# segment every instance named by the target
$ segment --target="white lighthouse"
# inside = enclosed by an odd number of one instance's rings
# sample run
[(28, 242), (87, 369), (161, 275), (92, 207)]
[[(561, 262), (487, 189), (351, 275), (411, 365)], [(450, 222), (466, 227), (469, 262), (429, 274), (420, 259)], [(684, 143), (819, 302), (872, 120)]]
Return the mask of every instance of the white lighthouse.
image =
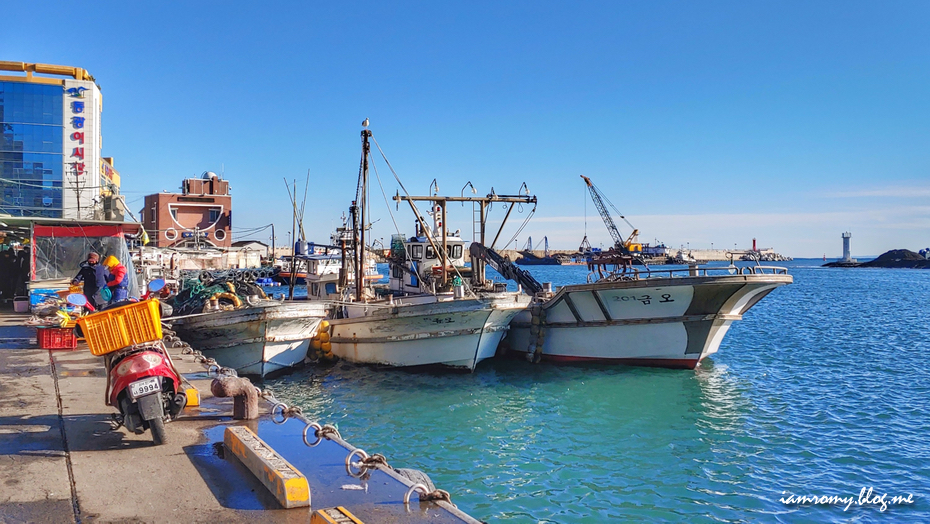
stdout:
[(849, 232), (842, 233), (843, 245), (843, 257), (840, 262), (854, 263), (857, 261), (851, 258), (850, 247), (850, 243), (851, 233)]

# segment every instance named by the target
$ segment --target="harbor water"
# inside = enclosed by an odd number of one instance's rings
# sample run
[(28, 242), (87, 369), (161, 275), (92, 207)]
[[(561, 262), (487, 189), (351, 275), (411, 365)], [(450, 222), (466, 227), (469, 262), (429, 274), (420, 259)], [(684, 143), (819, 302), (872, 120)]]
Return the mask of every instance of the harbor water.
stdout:
[[(580, 366), (533, 365), (521, 360), (486, 360), (471, 374), (376, 369), (341, 363), (329, 368), (309, 368), (266, 383), (281, 400), (301, 406), (309, 418), (337, 424), (343, 436), (370, 453), (383, 453), (393, 466), (423, 469), (468, 513), (487, 522), (736, 521), (930, 521), (930, 373), (926, 364), (930, 348), (930, 271), (879, 269), (823, 269), (817, 259), (774, 264), (789, 267), (796, 283), (775, 290), (732, 326), (719, 351), (692, 371), (590, 365)], [(584, 282), (588, 271), (584, 266), (541, 266), (529, 268), (538, 279), (559, 285)], [(852, 503), (798, 504), (782, 503), (790, 496), (842, 496)], [(892, 497), (912, 494), (913, 504), (889, 504)], [(873, 499), (861, 504), (861, 489), (871, 487)], [(887, 493), (885, 510), (871, 500)]]

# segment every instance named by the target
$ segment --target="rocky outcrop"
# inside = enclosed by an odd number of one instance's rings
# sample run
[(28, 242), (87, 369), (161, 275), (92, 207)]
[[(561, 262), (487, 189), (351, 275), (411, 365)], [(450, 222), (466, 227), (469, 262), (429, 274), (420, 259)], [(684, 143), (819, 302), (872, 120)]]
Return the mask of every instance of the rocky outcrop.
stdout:
[(930, 269), (930, 261), (919, 254), (909, 250), (904, 249), (890, 250), (871, 261), (862, 263), (853, 263), (835, 262), (824, 264), (824, 267), (862, 267), (885, 268), (901, 268)]

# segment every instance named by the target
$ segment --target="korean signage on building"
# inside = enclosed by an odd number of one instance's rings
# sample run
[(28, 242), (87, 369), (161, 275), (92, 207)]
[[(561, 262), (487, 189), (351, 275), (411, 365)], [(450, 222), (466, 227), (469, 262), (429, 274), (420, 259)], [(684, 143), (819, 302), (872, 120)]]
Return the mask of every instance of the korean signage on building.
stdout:
[(97, 174), (100, 169), (100, 135), (99, 131), (100, 91), (92, 81), (66, 80), (64, 84), (62, 111), (63, 139), (63, 218), (92, 218), (95, 202), (100, 195), (100, 178)]
[(71, 143), (69, 161), (72, 167), (71, 171), (77, 178), (86, 174), (85, 150), (85, 123), (86, 119), (84, 95), (85, 87), (73, 87), (66, 90), (68, 104), (70, 111), (70, 120), (64, 124), (70, 132)]

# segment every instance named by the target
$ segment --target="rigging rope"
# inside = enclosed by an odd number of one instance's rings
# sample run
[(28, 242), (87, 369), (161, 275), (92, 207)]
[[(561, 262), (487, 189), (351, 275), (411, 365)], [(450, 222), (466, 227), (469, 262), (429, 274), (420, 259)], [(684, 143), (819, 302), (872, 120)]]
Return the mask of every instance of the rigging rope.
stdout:
[[(396, 173), (376, 139), (372, 134), (371, 139), (375, 144), (400, 187), (408, 198), (408, 201), (412, 207), (419, 221), (421, 217), (415, 203), (411, 199), (409, 201), (410, 195)], [(453, 269), (457, 275), (462, 281), (466, 291), (470, 292), (473, 296), (477, 296), (474, 290), (467, 283), (466, 279), (464, 279), (458, 269), (453, 265)], [(449, 259), (448, 253), (443, 249), (444, 261)], [(441, 249), (441, 243), (437, 248)]]
[(528, 224), (533, 215), (534, 216), (536, 209), (535, 204), (534, 207), (531, 211), (526, 217), (524, 221), (508, 242), (503, 245), (508, 246), (510, 242), (514, 242), (517, 238), (517, 237), (523, 230)]

